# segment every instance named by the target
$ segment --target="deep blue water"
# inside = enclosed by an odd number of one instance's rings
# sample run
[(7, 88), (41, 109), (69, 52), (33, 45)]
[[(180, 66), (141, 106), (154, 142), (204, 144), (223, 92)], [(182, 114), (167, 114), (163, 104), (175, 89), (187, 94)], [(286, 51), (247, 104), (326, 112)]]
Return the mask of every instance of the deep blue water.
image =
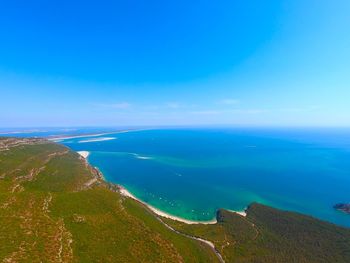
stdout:
[[(113, 140), (103, 141), (85, 142), (99, 137), (92, 137), (68, 139), (61, 142), (76, 151), (83, 150), (90, 151), (89, 162), (103, 172), (107, 180), (124, 186), (139, 198), (168, 213), (192, 220), (208, 220), (213, 218), (218, 207), (240, 211), (252, 202), (258, 202), (278, 208), (300, 212), (341, 225), (350, 226), (350, 216), (333, 209), (334, 204), (340, 202), (350, 202), (350, 129), (230, 129), (226, 128), (210, 129), (193, 129), (149, 130), (104, 135), (100, 137), (117, 138)], [(80, 130), (72, 133), (79, 135)]]
[(171, 130), (152, 130), (106, 135), (100, 137), (112, 137), (117, 139), (107, 141), (83, 142), (94, 138), (81, 138), (69, 139), (62, 142), (75, 150), (90, 150), (89, 162), (103, 172), (107, 180), (123, 185), (139, 198), (168, 213), (193, 220), (208, 220), (213, 218), (218, 207), (240, 211), (252, 202), (258, 202), (282, 209), (297, 211), (339, 224), (350, 226), (350, 216), (334, 210), (332, 206), (339, 202), (350, 202), (350, 134), (348, 130), (331, 130), (233, 129), (175, 129)]

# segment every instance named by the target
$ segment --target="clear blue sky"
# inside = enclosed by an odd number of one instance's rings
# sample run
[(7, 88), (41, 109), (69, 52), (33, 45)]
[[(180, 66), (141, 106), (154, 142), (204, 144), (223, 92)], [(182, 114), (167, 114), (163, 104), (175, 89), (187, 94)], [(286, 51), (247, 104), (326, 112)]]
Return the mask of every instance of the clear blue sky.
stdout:
[(0, 127), (50, 126), (86, 126), (212, 124), (226, 124), (244, 126), (350, 126), (350, 0), (266, 0), (186, 1), (182, 0), (116, 1), (23, 1), (2, 1), (0, 8)]

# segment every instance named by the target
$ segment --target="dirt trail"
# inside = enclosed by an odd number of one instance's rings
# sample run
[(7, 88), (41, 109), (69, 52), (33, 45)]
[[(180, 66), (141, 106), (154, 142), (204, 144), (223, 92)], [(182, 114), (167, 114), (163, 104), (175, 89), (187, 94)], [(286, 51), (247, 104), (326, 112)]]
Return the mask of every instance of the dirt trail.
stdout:
[(218, 259), (221, 263), (225, 263), (225, 262), (222, 256), (218, 250), (217, 250), (215, 246), (211, 241), (207, 240), (197, 237), (186, 234), (179, 231), (175, 229), (166, 223), (160, 218), (157, 216), (155, 217), (165, 226), (170, 230), (178, 234), (186, 237), (191, 239), (199, 241), (209, 246), (211, 249), (216, 255)]

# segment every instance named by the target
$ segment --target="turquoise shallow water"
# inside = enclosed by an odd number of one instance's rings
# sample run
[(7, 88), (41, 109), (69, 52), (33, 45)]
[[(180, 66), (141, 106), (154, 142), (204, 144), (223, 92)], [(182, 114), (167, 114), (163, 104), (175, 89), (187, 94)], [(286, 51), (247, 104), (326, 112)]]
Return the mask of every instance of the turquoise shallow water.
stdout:
[(100, 137), (117, 138), (113, 140), (87, 142), (90, 138), (82, 138), (68, 139), (62, 142), (76, 151), (83, 150), (90, 151), (89, 162), (100, 169), (108, 180), (122, 185), (139, 198), (159, 209), (174, 215), (193, 220), (208, 220), (213, 218), (218, 207), (240, 211), (252, 202), (258, 202), (283, 209), (297, 211), (345, 226), (350, 226), (350, 216), (334, 210), (332, 206), (339, 202), (350, 202), (350, 133), (346, 130), (307, 130), (221, 129), (175, 129), (173, 130), (151, 130), (105, 135)]

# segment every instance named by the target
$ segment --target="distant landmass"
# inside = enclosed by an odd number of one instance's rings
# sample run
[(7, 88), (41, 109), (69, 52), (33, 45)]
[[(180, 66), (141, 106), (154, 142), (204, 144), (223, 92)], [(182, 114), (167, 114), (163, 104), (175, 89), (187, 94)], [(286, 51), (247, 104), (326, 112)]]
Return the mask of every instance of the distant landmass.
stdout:
[(97, 169), (89, 165), (83, 157), (64, 146), (42, 139), (3, 138), (0, 142), (0, 262), (7, 262), (316, 262), (350, 262), (350, 229), (329, 223), (298, 213), (283, 211), (256, 203), (251, 204), (247, 209), (245, 216), (222, 209), (218, 210), (215, 224), (189, 224), (159, 216), (138, 201), (121, 194), (121, 187), (104, 181), (103, 176)]

